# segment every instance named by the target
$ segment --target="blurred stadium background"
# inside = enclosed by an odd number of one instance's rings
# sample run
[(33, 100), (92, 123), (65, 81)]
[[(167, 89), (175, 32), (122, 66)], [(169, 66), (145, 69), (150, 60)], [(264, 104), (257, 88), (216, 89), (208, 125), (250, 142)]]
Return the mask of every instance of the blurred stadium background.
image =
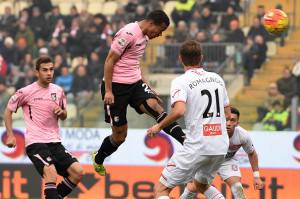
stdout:
[[(76, 155), (85, 166), (86, 174), (81, 185), (74, 192), (71, 198), (153, 198), (153, 184), (157, 181), (162, 168), (178, 145), (164, 134), (152, 139), (145, 137), (146, 129), (155, 122), (145, 116), (138, 115), (132, 110), (128, 108), (129, 134), (126, 142), (114, 156), (107, 160), (109, 175), (104, 178), (95, 175), (90, 164), (89, 153), (100, 146), (102, 139), (110, 132), (109, 127), (103, 120), (104, 115), (102, 102), (99, 91), (99, 83), (103, 76), (103, 63), (110, 47), (112, 38), (116, 31), (126, 23), (143, 19), (148, 12), (155, 9), (162, 9), (170, 16), (172, 23), (163, 36), (150, 42), (142, 61), (142, 70), (151, 87), (159, 93), (164, 102), (165, 108), (169, 111), (169, 89), (171, 80), (184, 72), (177, 60), (179, 44), (187, 39), (195, 39), (202, 43), (204, 54), (204, 66), (207, 70), (214, 71), (222, 75), (226, 82), (232, 105), (236, 106), (241, 112), (241, 125), (251, 133), (259, 155), (263, 176), (267, 184), (263, 191), (254, 191), (252, 185), (252, 176), (245, 154), (240, 152), (243, 181), (249, 199), (299, 199), (300, 159), (300, 125), (300, 103), (298, 99), (300, 95), (300, 2), (296, 0), (275, 0), (271, 1), (253, 0), (88, 0), (0, 0), (0, 137), (0, 198), (41, 198), (42, 183), (24, 153), (24, 125), (21, 109), (14, 116), (14, 125), (19, 145), (15, 150), (6, 149), (2, 141), (5, 130), (2, 126), (3, 112), (10, 96), (18, 89), (35, 81), (34, 72), (34, 62), (38, 56), (50, 55), (55, 60), (55, 82), (64, 88), (68, 99), (68, 120), (61, 123), (63, 141), (67, 148)], [(261, 19), (265, 11), (275, 7), (284, 10), (289, 16), (289, 29), (281, 36), (271, 36), (262, 28)], [(232, 198), (229, 190), (218, 178), (214, 184), (225, 193), (227, 198)], [(179, 189), (173, 192), (174, 198), (178, 198)], [(184, 127), (183, 121), (179, 122)]]

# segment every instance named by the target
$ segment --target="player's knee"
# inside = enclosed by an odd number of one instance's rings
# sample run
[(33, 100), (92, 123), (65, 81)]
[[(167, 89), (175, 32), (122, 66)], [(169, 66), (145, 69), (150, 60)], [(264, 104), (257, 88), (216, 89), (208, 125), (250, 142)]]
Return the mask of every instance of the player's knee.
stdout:
[(56, 182), (57, 178), (57, 172), (54, 166), (55, 165), (51, 165), (47, 166), (44, 166), (43, 172), (43, 176), (45, 180), (46, 184), (48, 182)]
[(234, 195), (235, 199), (244, 199), (246, 198), (243, 191), (243, 187), (241, 183), (242, 182), (237, 182), (233, 184), (232, 183), (231, 188), (232, 194)]
[(162, 107), (158, 102), (157, 99), (151, 98), (149, 99), (147, 99), (146, 102), (148, 106), (149, 107), (155, 112), (158, 114), (164, 111)]
[(81, 181), (83, 174), (84, 176), (84, 171), (82, 167), (80, 166), (75, 169), (73, 174), (72, 175), (72, 179), (74, 180), (75, 184), (79, 183)]
[(127, 128), (114, 128), (113, 131), (112, 138), (114, 142), (118, 145), (120, 145), (126, 140), (127, 134)]

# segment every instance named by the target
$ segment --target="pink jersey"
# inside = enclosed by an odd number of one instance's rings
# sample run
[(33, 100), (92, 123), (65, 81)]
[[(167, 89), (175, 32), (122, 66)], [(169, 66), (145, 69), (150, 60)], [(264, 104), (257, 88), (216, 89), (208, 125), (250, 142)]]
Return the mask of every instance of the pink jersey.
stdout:
[(144, 35), (137, 22), (133, 23), (128, 24), (117, 32), (114, 38), (110, 49), (120, 55), (120, 59), (118, 61), (114, 66), (112, 81), (113, 82), (128, 84), (134, 83), (141, 79), (140, 60), (144, 54), (146, 46), (148, 42), (149, 38), (145, 35)]
[(60, 142), (61, 140), (59, 131), (58, 118), (53, 111), (55, 107), (59, 106), (63, 109), (67, 108), (66, 107), (66, 99), (62, 88), (54, 84), (49, 84), (49, 88), (44, 88), (40, 86), (35, 82), (25, 87), (20, 89), (11, 97), (7, 106), (8, 109), (14, 112), (16, 112), (19, 107), (22, 107), (23, 111), (24, 118), (26, 125), (25, 142), (27, 146), (34, 143), (41, 143)]

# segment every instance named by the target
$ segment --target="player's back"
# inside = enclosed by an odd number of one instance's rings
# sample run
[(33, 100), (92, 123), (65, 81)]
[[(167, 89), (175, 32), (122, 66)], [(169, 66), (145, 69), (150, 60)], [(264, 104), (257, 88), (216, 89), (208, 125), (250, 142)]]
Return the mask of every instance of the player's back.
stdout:
[(185, 121), (188, 131), (186, 135), (186, 139), (185, 144), (194, 150), (198, 151), (198, 153), (205, 155), (215, 155), (226, 154), (228, 147), (228, 137), (226, 129), (226, 119), (224, 111), (224, 107), (229, 105), (229, 102), (224, 82), (222, 78), (215, 73), (205, 71), (201, 68), (195, 68), (187, 71), (182, 75), (174, 80), (172, 84), (172, 89), (171, 93), (173, 94), (172, 98), (176, 98), (176, 95), (182, 96), (182, 101), (186, 101), (186, 106)]

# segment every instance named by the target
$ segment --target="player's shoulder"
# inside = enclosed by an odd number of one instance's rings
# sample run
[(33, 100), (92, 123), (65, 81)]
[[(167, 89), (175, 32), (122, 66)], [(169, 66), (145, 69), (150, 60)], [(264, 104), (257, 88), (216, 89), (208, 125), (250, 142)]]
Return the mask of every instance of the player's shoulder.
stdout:
[(246, 139), (250, 137), (249, 132), (247, 130), (240, 126), (237, 126), (235, 129), (235, 134), (239, 134), (237, 135), (242, 139)]
[(181, 84), (185, 82), (186, 82), (186, 81), (187, 76), (185, 72), (184, 74), (182, 74), (178, 76), (172, 80), (172, 84)]
[(51, 89), (52, 90), (56, 90), (58, 92), (63, 92), (63, 88), (60, 86), (53, 83), (50, 83), (49, 85)]
[(124, 35), (122, 36), (127, 35), (125, 36), (130, 37), (134, 38), (136, 34), (136, 31), (135, 31), (137, 27), (136, 28), (137, 24), (138, 23), (130, 23), (126, 25), (122, 28), (121, 28), (117, 34), (118, 36), (118, 33)]
[(16, 93), (23, 94), (28, 94), (34, 91), (35, 89), (36, 91), (36, 84), (38, 83), (34, 82), (30, 84), (17, 90)]

